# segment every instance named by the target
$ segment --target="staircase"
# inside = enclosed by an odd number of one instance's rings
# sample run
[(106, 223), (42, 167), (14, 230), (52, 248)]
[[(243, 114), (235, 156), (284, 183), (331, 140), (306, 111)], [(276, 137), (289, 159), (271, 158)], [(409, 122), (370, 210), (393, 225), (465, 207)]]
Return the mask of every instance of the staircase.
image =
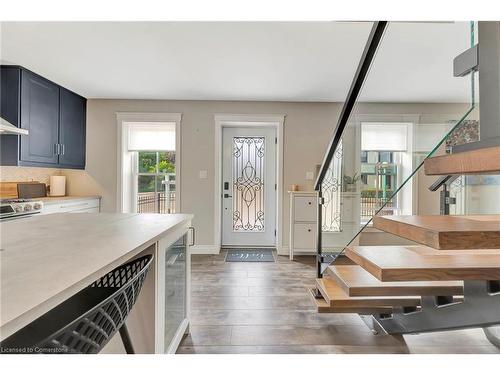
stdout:
[[(470, 78), (470, 109), (451, 120), (453, 126), (430, 139), (429, 134), (438, 131), (438, 118), (424, 126), (417, 121), (400, 131), (392, 124), (370, 132), (363, 139), (363, 122), (350, 120), (352, 116), (378, 118), (361, 110), (356, 104), (376, 55), (380, 55), (391, 48), (383, 40), (390, 30), (387, 22), (382, 21), (374, 23), (314, 185), (318, 195), (316, 286), (309, 291), (319, 313), (358, 313), (373, 331), (388, 334), (402, 334), (479, 327), (484, 328), (489, 341), (498, 346), (500, 342), (500, 218), (499, 212), (500, 187), (498, 182), (489, 183), (485, 178), (472, 184), (459, 176), (500, 174), (500, 138), (498, 104), (498, 89), (499, 75), (497, 61), (487, 54), (500, 51), (498, 23), (479, 22), (481, 51), (479, 63), (453, 73), (457, 79)], [(361, 225), (356, 216), (359, 211), (356, 199), (364, 194), (380, 202), (373, 217)], [(375, 65), (379, 73), (391, 74), (398, 63)], [(348, 189), (344, 180), (353, 181), (358, 172), (365, 176), (363, 183)], [(474, 80), (479, 70), (480, 111), (477, 111)], [(392, 150), (404, 150), (397, 168), (380, 168), (396, 163)], [(474, 211), (495, 213), (491, 215), (449, 215)], [(418, 212), (418, 215), (384, 215), (388, 212)], [(471, 29), (471, 52), (476, 49), (473, 23)], [(431, 186), (427, 185), (426, 176), (441, 176)], [(423, 150), (416, 149), (417, 142), (428, 143)], [(336, 228), (336, 233), (323, 229), (323, 225)], [(464, 63), (460, 55), (456, 57), (457, 67)], [(335, 254), (332, 264), (325, 254)], [(412, 173), (397, 174), (404, 168)], [(388, 139), (394, 140), (394, 145), (387, 146)], [(404, 117), (398, 112), (393, 114), (399, 119)], [(498, 192), (489, 188), (496, 184)], [(371, 222), (375, 230), (366, 228)], [(391, 201), (391, 211), (385, 205)], [(380, 151), (387, 151), (383, 159)], [(454, 151), (445, 155), (445, 149)], [(359, 149), (364, 153), (361, 160)], [(380, 90), (384, 87), (370, 88)]]
[[(439, 215), (417, 215), (413, 216), (374, 216), (373, 227), (384, 232), (412, 241), (416, 245), (386, 246), (348, 246), (344, 253), (354, 264), (330, 264), (322, 276), (316, 280), (316, 288), (310, 291), (319, 313), (359, 313), (375, 331), (387, 333), (411, 333), (471, 327), (487, 327), (500, 323), (500, 215), (443, 216)], [(490, 149), (461, 154), (460, 173), (500, 173), (500, 164), (493, 171), (488, 164), (476, 164), (475, 160), (490, 158)], [(425, 166), (434, 165), (434, 159), (440, 159), (439, 173), (447, 174), (456, 172), (456, 163), (442, 162), (448, 158), (453, 159), (456, 155), (428, 158)], [(484, 172), (481, 165), (487, 166)], [(432, 168), (433, 173), (438, 169)]]

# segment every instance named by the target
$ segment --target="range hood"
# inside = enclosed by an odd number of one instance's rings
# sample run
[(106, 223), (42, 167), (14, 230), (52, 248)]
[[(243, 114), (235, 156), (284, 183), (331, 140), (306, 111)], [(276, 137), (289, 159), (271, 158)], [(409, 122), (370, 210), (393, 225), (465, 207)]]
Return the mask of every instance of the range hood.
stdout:
[(20, 128), (17, 127), (0, 117), (0, 135), (28, 135), (28, 130)]

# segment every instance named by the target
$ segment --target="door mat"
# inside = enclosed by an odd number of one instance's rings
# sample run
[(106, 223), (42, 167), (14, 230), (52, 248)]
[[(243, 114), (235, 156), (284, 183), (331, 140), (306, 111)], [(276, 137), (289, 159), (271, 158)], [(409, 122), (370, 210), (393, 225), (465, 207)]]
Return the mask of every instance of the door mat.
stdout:
[(225, 260), (227, 262), (273, 262), (275, 261), (273, 253), (273, 249), (228, 249)]

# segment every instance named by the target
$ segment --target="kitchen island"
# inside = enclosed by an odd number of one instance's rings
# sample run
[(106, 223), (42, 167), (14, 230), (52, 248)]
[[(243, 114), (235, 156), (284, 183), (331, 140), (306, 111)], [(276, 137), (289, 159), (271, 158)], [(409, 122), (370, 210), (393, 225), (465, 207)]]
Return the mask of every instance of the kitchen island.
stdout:
[(0, 280), (0, 338), (4, 339), (50, 310), (118, 266), (134, 258), (149, 253), (154, 255), (154, 265), (149, 272), (138, 300), (127, 322), (137, 352), (148, 353), (174, 352), (182, 336), (188, 327), (190, 257), (188, 252), (187, 237), (192, 215), (61, 213), (62, 214), (39, 215), (1, 223)]

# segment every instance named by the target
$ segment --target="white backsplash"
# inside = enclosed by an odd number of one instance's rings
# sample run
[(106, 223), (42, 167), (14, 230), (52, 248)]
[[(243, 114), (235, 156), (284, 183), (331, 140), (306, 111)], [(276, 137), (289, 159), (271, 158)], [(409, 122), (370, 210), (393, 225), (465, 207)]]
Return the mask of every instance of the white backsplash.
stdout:
[(55, 175), (62, 175), (61, 169), (53, 168), (26, 167), (8, 166), (2, 166), (0, 169), (0, 181), (5, 182), (21, 182), (36, 181), (44, 183), (49, 184), (49, 180), (50, 176)]

